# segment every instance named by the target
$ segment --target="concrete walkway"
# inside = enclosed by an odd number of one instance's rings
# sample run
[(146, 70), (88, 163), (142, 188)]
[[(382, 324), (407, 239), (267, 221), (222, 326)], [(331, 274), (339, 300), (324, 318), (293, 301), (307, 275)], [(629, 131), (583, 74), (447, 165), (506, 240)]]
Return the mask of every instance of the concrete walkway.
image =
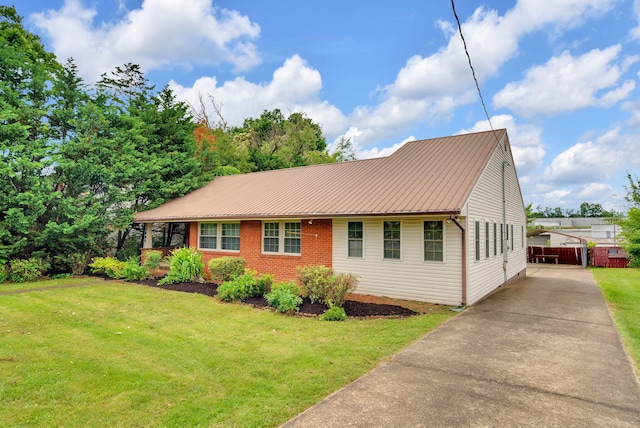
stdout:
[(624, 350), (603, 297), (590, 272), (577, 267), (529, 265), (526, 279), (507, 287), (472, 307), (399, 353), (391, 361), (362, 377), (287, 423), (284, 427), (471, 427), (483, 426), (498, 427), (640, 427), (640, 388), (629, 358)]

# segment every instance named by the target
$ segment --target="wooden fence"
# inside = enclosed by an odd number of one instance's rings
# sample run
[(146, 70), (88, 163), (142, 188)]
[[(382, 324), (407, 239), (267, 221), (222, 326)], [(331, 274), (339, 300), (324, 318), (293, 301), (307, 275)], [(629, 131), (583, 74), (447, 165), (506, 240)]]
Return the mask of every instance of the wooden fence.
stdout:
[(627, 254), (619, 247), (595, 247), (591, 249), (591, 264), (596, 267), (619, 268), (624, 268), (628, 267), (628, 262), (629, 262)]
[(535, 246), (528, 246), (528, 263), (550, 263), (576, 265), (582, 265), (582, 247), (557, 247)]

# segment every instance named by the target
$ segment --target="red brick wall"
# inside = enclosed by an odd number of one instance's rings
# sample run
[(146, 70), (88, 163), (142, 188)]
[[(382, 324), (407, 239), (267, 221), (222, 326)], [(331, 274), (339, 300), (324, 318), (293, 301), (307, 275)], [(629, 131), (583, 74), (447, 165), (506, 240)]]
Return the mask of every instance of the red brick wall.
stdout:
[[(302, 219), (301, 224), (301, 255), (278, 255), (262, 253), (262, 222), (258, 220), (242, 221), (240, 229), (240, 253), (234, 253), (217, 251), (201, 250), (205, 263), (213, 258), (225, 256), (236, 256), (244, 258), (247, 262), (247, 267), (255, 270), (259, 273), (268, 273), (273, 275), (277, 281), (292, 280), (296, 278), (296, 267), (306, 265), (319, 265), (332, 266), (332, 219), (318, 219), (308, 220)], [(189, 246), (197, 248), (198, 222), (191, 222), (189, 229)]]

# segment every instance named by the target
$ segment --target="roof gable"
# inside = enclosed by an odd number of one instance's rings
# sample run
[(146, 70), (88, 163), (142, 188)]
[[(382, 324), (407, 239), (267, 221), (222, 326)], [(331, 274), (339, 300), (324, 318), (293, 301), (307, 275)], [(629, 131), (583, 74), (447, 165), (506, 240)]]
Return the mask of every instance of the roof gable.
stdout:
[(219, 219), (353, 216), (360, 215), (390, 215), (444, 213), (459, 213), (506, 130), (502, 130), (492, 131), (408, 142), (389, 157), (295, 168), (219, 177), (203, 187), (154, 209), (136, 214), (135, 222)]

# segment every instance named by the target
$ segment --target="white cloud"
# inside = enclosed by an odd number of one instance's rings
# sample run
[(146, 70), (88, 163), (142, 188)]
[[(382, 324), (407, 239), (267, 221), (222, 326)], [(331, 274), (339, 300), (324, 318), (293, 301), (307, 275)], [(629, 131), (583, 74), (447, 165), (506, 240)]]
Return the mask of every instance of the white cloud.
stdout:
[[(542, 133), (541, 129), (533, 125), (527, 124), (522, 125), (518, 124), (513, 116), (509, 115), (498, 115), (491, 118), (491, 122), (494, 129), (506, 128), (509, 136), (509, 139), (517, 169), (521, 181), (541, 166), (546, 153), (542, 139)], [(472, 128), (459, 131), (460, 134), (466, 133), (486, 131), (491, 129), (487, 120), (476, 122)]]
[(580, 142), (558, 154), (546, 169), (543, 176), (551, 183), (564, 184), (577, 184), (581, 183), (602, 182), (610, 179), (620, 172), (640, 165), (640, 154), (637, 149), (638, 135), (631, 134), (627, 135), (620, 134), (620, 128), (616, 127), (610, 130), (594, 141)]
[(408, 142), (417, 140), (414, 136), (410, 136), (402, 141), (393, 145), (389, 147), (382, 148), (382, 149), (375, 147), (367, 149), (357, 148), (357, 159), (366, 159), (384, 157), (389, 156), (392, 154)]
[(640, 39), (640, 0), (634, 0), (633, 5), (633, 11), (635, 15), (636, 20), (638, 21), (638, 25), (631, 30), (630, 33), (631, 38), (636, 40)]
[(213, 113), (209, 97), (213, 98), (216, 104), (220, 105), (223, 117), (229, 126), (240, 126), (245, 118), (258, 117), (263, 111), (278, 108), (286, 115), (293, 112), (303, 112), (322, 126), (325, 136), (332, 137), (343, 131), (346, 125), (346, 119), (339, 109), (319, 97), (322, 87), (322, 80), (319, 72), (308, 65), (306, 61), (296, 54), (286, 60), (282, 66), (275, 70), (270, 82), (256, 84), (248, 81), (243, 77), (228, 81), (219, 86), (216, 77), (204, 77), (197, 80), (192, 87), (184, 87), (171, 80), (170, 85), (179, 99), (186, 101), (197, 109), (200, 95), (204, 98), (208, 112)]
[(494, 104), (499, 108), (509, 108), (526, 116), (563, 112), (591, 106), (608, 107), (625, 98), (635, 89), (635, 82), (630, 80), (598, 96), (599, 91), (615, 86), (622, 75), (633, 61), (626, 60), (621, 64), (616, 62), (621, 51), (621, 45), (615, 45), (602, 50), (594, 49), (583, 55), (574, 57), (567, 50), (559, 56), (553, 57), (544, 66), (536, 66), (529, 69), (521, 82), (511, 82), (494, 96)]
[(95, 23), (96, 10), (84, 7), (79, 0), (66, 0), (61, 10), (50, 10), (30, 16), (38, 28), (45, 32), (51, 40), (55, 54), (63, 60), (69, 57), (74, 57), (81, 73), (90, 82), (97, 80), (102, 73), (110, 71), (116, 66), (131, 62), (140, 64), (144, 70), (177, 65), (188, 68), (195, 64), (217, 65), (223, 63), (230, 63), (238, 70), (246, 70), (258, 64), (260, 59), (252, 40), (259, 37), (260, 27), (238, 12), (214, 7), (211, 0), (194, 0), (177, 2), (173, 0), (144, 0), (140, 8), (130, 11), (119, 22)]
[[(475, 87), (457, 27), (448, 22), (438, 22), (448, 40), (448, 44), (429, 56), (415, 55), (408, 59), (405, 65), (398, 73), (394, 82), (383, 88), (381, 102), (375, 107), (359, 106), (351, 116), (351, 122), (363, 133), (363, 140), (370, 144), (374, 144), (410, 124), (422, 122), (447, 121), (458, 106), (478, 101)], [(476, 75), (482, 85), (484, 81), (496, 74), (504, 63), (518, 54), (519, 40), (529, 33), (543, 29), (557, 34), (582, 24), (586, 19), (603, 14), (612, 8), (617, 0), (557, 0), (551, 8), (544, 2), (533, 0), (521, 0), (501, 17), (497, 11), (479, 7), (469, 19), (462, 24), (463, 30)], [(609, 102), (625, 95), (621, 89), (607, 96)], [(534, 157), (542, 153), (528, 153)], [(622, 88), (628, 90), (630, 84)]]

